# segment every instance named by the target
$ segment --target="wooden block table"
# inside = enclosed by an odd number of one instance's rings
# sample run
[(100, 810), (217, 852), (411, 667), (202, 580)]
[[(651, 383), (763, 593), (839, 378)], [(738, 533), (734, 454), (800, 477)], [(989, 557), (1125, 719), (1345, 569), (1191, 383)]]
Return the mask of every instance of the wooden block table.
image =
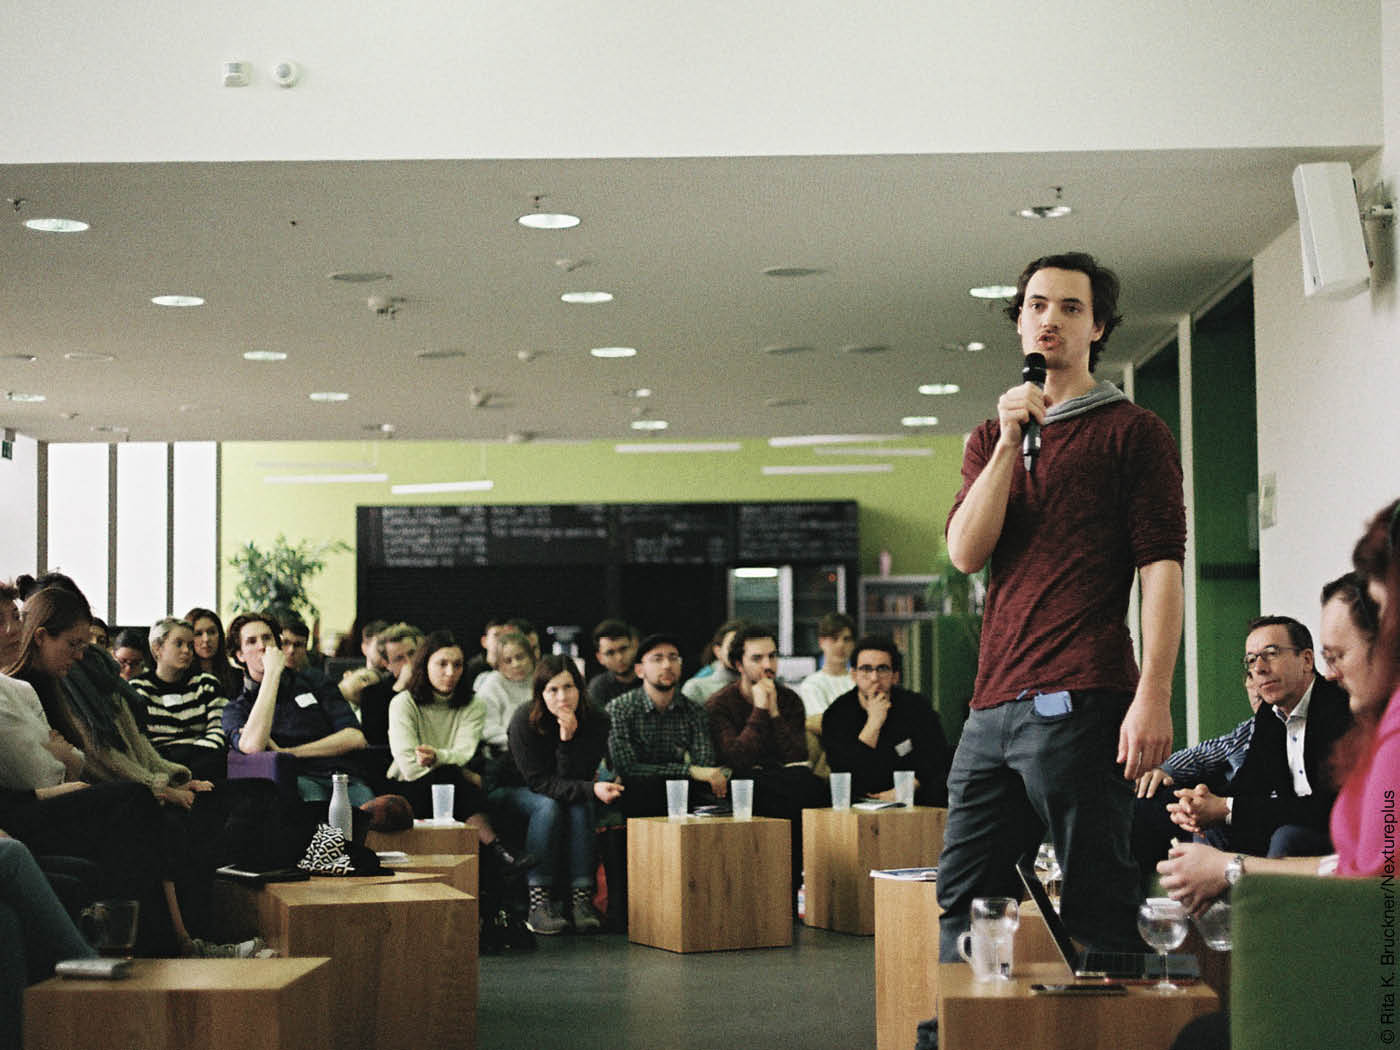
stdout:
[(384, 862), (401, 875), (417, 874), (424, 875), (451, 886), (474, 897), (478, 896), (478, 856), (474, 854), (414, 854), (403, 860), (393, 860)]
[(806, 925), (867, 936), (875, 933), (874, 892), (870, 871), (875, 869), (937, 865), (948, 811), (940, 807), (899, 807), (874, 811), (811, 809), (802, 812)]
[[(936, 896), (936, 883), (872, 878), (875, 907), (876, 1027), (878, 1050), (907, 1050), (914, 1045), (918, 1023), (937, 1014), (939, 993), (939, 908)], [(1055, 945), (1033, 902), (1023, 902), (1013, 955), (1018, 970), (1023, 964), (1048, 963), (1061, 959)], [(1061, 982), (1068, 977), (1060, 962)]]
[(475, 854), (479, 852), (475, 829), (461, 822), (442, 824), (419, 820), (415, 821), (414, 828), (398, 832), (369, 832), (366, 839), (367, 848), (377, 851), (398, 851), (408, 854)]
[(56, 977), (29, 988), (24, 995), (24, 1045), (31, 1050), (75, 1050), (104, 1047), (155, 1050), (276, 1050), (295, 1047), (299, 1050), (329, 1050), (334, 1044), (330, 1015), (332, 996), (332, 969), (327, 958), (290, 959), (136, 959), (131, 978), (117, 981), (71, 980)]
[(681, 952), (784, 946), (792, 944), (791, 834), (788, 820), (758, 817), (743, 822), (727, 818), (688, 818), (680, 822), (656, 817), (628, 819), (628, 938), (633, 942)]
[(267, 885), (259, 895), (260, 926), (270, 946), (287, 956), (330, 956), (335, 989), (334, 1042), (335, 1048), (473, 1049), (476, 1037), (478, 912), (476, 899), (425, 875), (402, 875), (398, 881), (374, 881), (358, 885), (331, 878)]
[(1125, 1047), (1159, 1048), (1169, 1046), (1182, 1026), (1196, 1016), (1220, 1009), (1217, 994), (1203, 983), (1187, 986), (1175, 994), (1163, 994), (1150, 985), (1130, 985), (1125, 996), (1038, 996), (1030, 992), (1029, 984), (1065, 982), (1064, 964), (1040, 963), (1022, 965), (1017, 959), (1014, 977), (1009, 981), (978, 982), (972, 979), (971, 968), (962, 964), (939, 964), (939, 1045), (946, 1050), (1080, 1050), (1120, 1050)]

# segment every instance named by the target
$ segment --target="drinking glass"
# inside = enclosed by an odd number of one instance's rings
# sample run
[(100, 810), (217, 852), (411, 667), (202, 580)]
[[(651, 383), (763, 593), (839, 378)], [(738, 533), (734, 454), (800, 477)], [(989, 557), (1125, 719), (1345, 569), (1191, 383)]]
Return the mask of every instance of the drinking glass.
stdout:
[(1201, 914), (1195, 917), (1195, 922), (1203, 940), (1210, 949), (1217, 951), (1230, 951), (1232, 947), (1231, 930), (1231, 908), (1229, 902), (1223, 899), (1217, 899)]
[(1008, 980), (1011, 976), (1014, 935), (1019, 925), (1019, 904), (1016, 899), (1007, 897), (973, 898), (970, 911), (971, 926), (974, 940), (982, 938), (990, 945), (992, 975)]
[(1169, 980), (1168, 965), (1168, 952), (1180, 946), (1188, 933), (1188, 917), (1184, 908), (1179, 902), (1168, 898), (1147, 898), (1138, 910), (1138, 928), (1145, 942), (1151, 946), (1163, 957), (1163, 977), (1156, 987), (1160, 992), (1176, 992), (1181, 989)]

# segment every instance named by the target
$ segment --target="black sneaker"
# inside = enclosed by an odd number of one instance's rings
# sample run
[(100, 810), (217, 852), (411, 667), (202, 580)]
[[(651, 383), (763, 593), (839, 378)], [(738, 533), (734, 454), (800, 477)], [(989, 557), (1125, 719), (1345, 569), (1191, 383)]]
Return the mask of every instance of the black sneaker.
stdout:
[(538, 859), (531, 853), (527, 852), (517, 857), (505, 848), (498, 838), (484, 848), (484, 852), (493, 858), (501, 877), (506, 878), (518, 877), (529, 871), (538, 863)]

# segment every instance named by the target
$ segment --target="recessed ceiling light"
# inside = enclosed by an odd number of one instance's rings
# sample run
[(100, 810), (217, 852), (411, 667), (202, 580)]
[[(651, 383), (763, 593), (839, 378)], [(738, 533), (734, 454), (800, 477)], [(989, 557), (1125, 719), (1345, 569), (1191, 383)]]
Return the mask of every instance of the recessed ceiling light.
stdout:
[(115, 361), (115, 354), (92, 351), (72, 351), (64, 353), (64, 357), (67, 361), (101, 363)]
[(596, 347), (589, 350), (592, 356), (605, 359), (622, 358), (629, 358), (635, 356), (637, 352), (635, 348), (629, 347), (614, 346), (612, 347)]
[(791, 397), (785, 398), (775, 397), (764, 400), (765, 407), (773, 408), (806, 406), (810, 403), (807, 399)]
[(978, 352), (984, 350), (986, 344), (980, 341), (970, 341), (962, 348), (970, 352)]
[(565, 213), (531, 212), (518, 217), (517, 222), (521, 225), (533, 229), (556, 230), (572, 228), (581, 223), (580, 217)]
[(362, 425), (361, 429), (372, 432), (379, 433), (391, 436), (395, 433), (397, 429), (395, 424), (387, 422), (381, 423), (370, 423)]
[(611, 293), (603, 291), (564, 292), (560, 297), (563, 302), (574, 304), (599, 304), (613, 301), (614, 297)]
[(129, 433), (129, 428), (123, 425), (109, 424), (97, 424), (90, 427), (91, 431), (98, 433)]
[(956, 394), (960, 392), (960, 385), (949, 383), (931, 383), (918, 386), (919, 393), (932, 396)]
[(629, 424), (631, 429), (641, 431), (659, 431), (667, 429), (669, 425), (668, 421), (656, 419), (639, 419), (633, 421)]
[(1015, 286), (999, 285), (988, 285), (970, 288), (968, 293), (974, 297), (982, 299), (1006, 299), (1014, 297), (1017, 290)]
[(328, 278), (335, 281), (358, 284), (371, 283), (391, 279), (392, 275), (386, 272), (378, 271), (336, 271), (328, 274)]
[(778, 356), (808, 352), (812, 351), (813, 347), (805, 345), (775, 345), (762, 348), (762, 353)]
[(1052, 219), (1066, 216), (1072, 213), (1072, 209), (1069, 205), (1061, 204), (1034, 206), (1020, 209), (1015, 212), (1017, 216), (1028, 219)]
[(45, 395), (15, 391), (10, 391), (5, 394), (7, 400), (16, 403), (38, 403), (43, 402), (47, 399)]
[(623, 392), (623, 396), (636, 399), (644, 399), (652, 397), (654, 392), (651, 388), (642, 387), (631, 389)]
[(182, 413), (187, 413), (202, 410), (202, 406), (198, 403), (185, 403), (178, 406), (178, 411)]
[(25, 353), (12, 353), (8, 354), (0, 355), (0, 359), (28, 363), (32, 363), (38, 360), (37, 355)]
[(911, 427), (919, 427), (934, 426), (938, 424), (938, 417), (932, 416), (906, 416), (901, 419), (902, 426)]
[(154, 304), (167, 307), (195, 307), (204, 305), (205, 300), (198, 296), (174, 294), (154, 296), (150, 301)]
[(465, 352), (460, 350), (425, 350), (416, 352), (415, 356), (422, 360), (443, 360), (466, 357)]
[(245, 360), (257, 362), (273, 362), (285, 360), (288, 355), (284, 352), (269, 350), (250, 350), (244, 352), (242, 356)]
[(86, 231), (90, 228), (89, 224), (80, 220), (52, 217), (50, 218), (37, 218), (25, 220), (24, 224), (27, 228), (42, 232), (69, 233)]
[(762, 269), (762, 273), (767, 276), (785, 278), (798, 278), (822, 274), (826, 272), (823, 268), (796, 266), (774, 266)]
[(876, 354), (886, 352), (892, 349), (886, 345), (869, 344), (871, 345), (851, 345), (840, 348), (842, 353), (862, 355), (867, 354)]
[(343, 392), (323, 392), (313, 392), (308, 395), (310, 400), (316, 402), (327, 403), (343, 402), (349, 400), (350, 394)]

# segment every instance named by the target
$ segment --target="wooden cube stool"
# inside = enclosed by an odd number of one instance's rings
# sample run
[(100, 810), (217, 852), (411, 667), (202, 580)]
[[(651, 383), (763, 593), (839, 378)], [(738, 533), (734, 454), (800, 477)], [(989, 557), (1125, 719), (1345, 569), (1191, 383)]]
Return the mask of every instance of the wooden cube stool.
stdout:
[(785, 946), (792, 944), (791, 865), (789, 820), (758, 817), (743, 821), (720, 817), (671, 821), (664, 817), (629, 819), (627, 852), (629, 938), (632, 942), (682, 952)]

